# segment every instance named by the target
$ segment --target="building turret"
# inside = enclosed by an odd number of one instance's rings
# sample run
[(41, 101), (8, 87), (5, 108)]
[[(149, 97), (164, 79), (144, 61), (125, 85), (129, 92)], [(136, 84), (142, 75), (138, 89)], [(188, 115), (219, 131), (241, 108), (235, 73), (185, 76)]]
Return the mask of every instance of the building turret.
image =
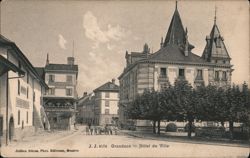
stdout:
[(209, 62), (223, 64), (230, 64), (230, 61), (231, 59), (227, 51), (226, 47), (224, 43), (224, 39), (221, 35), (217, 25), (216, 22), (216, 12), (215, 10), (215, 15), (213, 28), (212, 29), (210, 33), (210, 35), (206, 36), (206, 45), (202, 55), (202, 58)]

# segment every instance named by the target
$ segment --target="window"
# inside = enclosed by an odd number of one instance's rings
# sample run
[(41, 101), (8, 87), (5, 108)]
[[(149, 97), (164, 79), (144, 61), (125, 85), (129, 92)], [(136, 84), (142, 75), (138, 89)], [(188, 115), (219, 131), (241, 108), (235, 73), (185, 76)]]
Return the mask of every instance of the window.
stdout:
[(109, 101), (106, 100), (105, 102), (105, 106), (108, 107), (109, 107)]
[(199, 80), (203, 80), (202, 70), (197, 70), (197, 75), (196, 79)]
[(216, 39), (215, 37), (216, 46), (219, 48), (221, 48), (221, 42), (218, 36)]
[(27, 86), (27, 100), (29, 97), (29, 88)]
[(109, 114), (109, 109), (105, 109), (105, 114)]
[(166, 68), (160, 68), (160, 77), (166, 77)]
[(55, 88), (49, 88), (49, 95), (55, 95)]
[(18, 125), (20, 125), (20, 110), (18, 110)]
[(24, 129), (24, 121), (22, 119), (22, 129)]
[(72, 89), (71, 88), (67, 88), (66, 91), (66, 95), (68, 96), (72, 96)]
[(71, 75), (67, 75), (67, 79), (66, 77), (67, 82), (72, 83), (72, 76)]
[(18, 88), (17, 86), (18, 90), (18, 95), (20, 95), (20, 80), (18, 80)]
[(26, 122), (28, 125), (28, 110), (26, 113)]
[(110, 93), (109, 92), (105, 92), (105, 98), (109, 98), (110, 97)]
[(215, 71), (215, 80), (219, 80), (219, 71)]
[(226, 81), (227, 79), (227, 75), (226, 71), (223, 71), (222, 74), (222, 80)]
[(185, 77), (185, 74), (184, 71), (185, 73), (184, 69), (179, 69), (179, 77)]
[(55, 76), (53, 75), (49, 75), (49, 82), (54, 82), (55, 80)]

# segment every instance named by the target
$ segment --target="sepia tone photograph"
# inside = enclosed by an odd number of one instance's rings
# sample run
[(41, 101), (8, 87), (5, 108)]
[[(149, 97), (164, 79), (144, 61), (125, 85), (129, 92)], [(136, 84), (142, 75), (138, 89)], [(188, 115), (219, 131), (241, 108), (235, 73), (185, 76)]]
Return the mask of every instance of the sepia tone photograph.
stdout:
[(5, 157), (207, 157), (226, 157), (245, 158), (249, 157), (250, 139), (250, 106), (249, 23), (249, 1), (243, 0), (102, 0), (0, 0), (0, 156)]

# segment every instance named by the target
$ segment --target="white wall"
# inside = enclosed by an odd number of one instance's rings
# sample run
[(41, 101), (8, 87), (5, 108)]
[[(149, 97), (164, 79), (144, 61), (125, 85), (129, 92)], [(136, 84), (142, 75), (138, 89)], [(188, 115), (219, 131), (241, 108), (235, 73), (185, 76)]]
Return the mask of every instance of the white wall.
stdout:
[[(27, 71), (28, 69), (22, 61), (21, 62), (22, 67), (21, 69), (25, 72), (25, 76), (21, 78), (13, 78), (14, 77), (18, 77), (18, 74), (11, 71), (8, 72), (9, 78), (13, 79), (9, 79), (9, 104), (8, 121), (12, 116), (14, 119), (14, 127), (17, 128), (21, 128), (22, 126), (22, 120), (23, 122), (24, 127), (25, 127), (34, 125), (33, 124), (33, 90), (36, 94), (36, 99), (34, 103), (38, 110), (39, 115), (40, 114), (41, 104), (40, 100), (42, 93), (41, 95), (41, 90), (40, 83), (35, 78), (32, 74), (32, 73)], [(3, 120), (4, 129), (6, 129), (6, 113), (5, 115), (6, 107), (6, 87), (7, 83), (6, 81), (7, 73), (1, 77), (0, 80), (0, 107), (1, 105), (0, 113), (3, 117), (4, 121)], [(18, 59), (9, 52), (8, 53), (8, 60), (14, 64), (18, 67)], [(0, 48), (0, 54), (5, 57), (7, 58), (7, 50), (5, 49)], [(20, 91), (20, 95), (18, 95), (18, 79), (20, 82), (20, 87), (22, 87)], [(20, 111), (20, 124), (18, 124), (18, 111)], [(27, 83), (27, 74), (29, 78), (29, 83)], [(28, 114), (28, 119), (27, 116), (27, 112)], [(28, 90), (28, 94), (27, 96), (27, 92)]]
[[(101, 114), (105, 114), (105, 109), (109, 109), (109, 114), (118, 114), (118, 103), (119, 99), (118, 96), (119, 98), (118, 92), (107, 92), (109, 93), (109, 97), (107, 99), (105, 96), (105, 92), (99, 92), (97, 95), (97, 96), (96, 100), (100, 100), (95, 103), (99, 104), (101, 105), (97, 105), (100, 107), (101, 113)], [(109, 103), (109, 107), (105, 106), (105, 101), (108, 101)]]

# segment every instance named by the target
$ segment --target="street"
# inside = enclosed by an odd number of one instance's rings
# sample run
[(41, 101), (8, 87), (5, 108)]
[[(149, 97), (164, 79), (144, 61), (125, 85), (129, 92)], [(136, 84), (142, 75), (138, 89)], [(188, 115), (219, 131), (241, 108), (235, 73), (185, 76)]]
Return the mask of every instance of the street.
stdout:
[(246, 157), (249, 153), (249, 148), (243, 147), (238, 147), (219, 145), (215, 145), (188, 143), (176, 142), (157, 140), (153, 140), (145, 138), (138, 138), (126, 135), (121, 133), (118, 135), (85, 135), (84, 127), (80, 127), (78, 131), (71, 131), (57, 132), (50, 134), (30, 137), (26, 139), (21, 142), (13, 142), (8, 146), (2, 148), (2, 156), (12, 156), (26, 157), (43, 156), (50, 157), (54, 156), (73, 157), (116, 157), (120, 156), (127, 157), (152, 157), (156, 156), (161, 157), (234, 157), (241, 156)]

